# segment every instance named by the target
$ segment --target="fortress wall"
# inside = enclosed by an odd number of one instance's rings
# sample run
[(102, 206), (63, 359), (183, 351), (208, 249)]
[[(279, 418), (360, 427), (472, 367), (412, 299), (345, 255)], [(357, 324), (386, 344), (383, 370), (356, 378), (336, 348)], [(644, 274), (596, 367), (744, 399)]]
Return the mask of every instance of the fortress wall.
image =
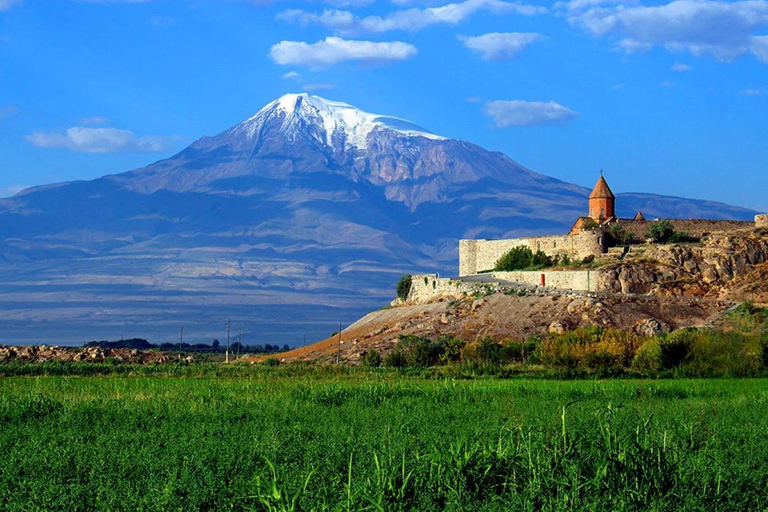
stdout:
[(499, 258), (514, 247), (525, 246), (535, 252), (540, 250), (550, 256), (567, 255), (573, 259), (580, 259), (592, 255), (598, 256), (604, 252), (604, 242), (602, 233), (587, 231), (574, 236), (569, 235), (499, 240), (461, 240), (459, 244), (459, 272), (460, 276), (475, 274), (482, 271), (493, 269)]
[[(657, 219), (659, 220), (666, 220), (670, 222), (676, 231), (683, 231), (687, 232), (692, 236), (699, 238), (710, 233), (720, 231), (729, 231), (755, 228), (755, 223), (748, 221), (718, 220), (696, 219)], [(643, 221), (626, 220), (622, 218), (619, 222), (626, 232), (631, 233), (638, 239), (642, 240), (646, 238), (646, 234), (652, 222), (656, 221), (656, 219)]]
[(755, 227), (759, 229), (768, 229), (768, 214), (763, 214), (755, 216)]
[(591, 291), (601, 291), (599, 284), (599, 271), (589, 270), (581, 270), (549, 271), (543, 270), (540, 271), (493, 272), (491, 275), (495, 278), (502, 280), (512, 281), (536, 286), (540, 286), (542, 282), (542, 276), (544, 276), (544, 287), (566, 290)]
[(458, 298), (486, 290), (489, 285), (478, 283), (467, 283), (446, 278), (438, 278), (436, 274), (428, 274), (424, 275), (413, 275), (411, 289), (407, 302), (416, 303), (423, 303), (432, 301), (439, 298), (452, 299)]
[[(412, 275), (412, 286), (407, 302), (416, 304), (431, 302), (440, 299), (451, 300), (478, 294), (483, 295), (490, 289), (494, 290), (502, 286), (498, 283), (474, 283), (455, 280), (448, 278), (438, 278), (436, 274)], [(541, 276), (544, 275), (545, 287), (563, 290), (586, 291), (602, 291), (600, 286), (599, 271), (591, 270), (575, 270), (573, 271), (535, 271), (495, 272), (488, 275), (498, 280), (515, 282), (533, 286), (541, 286)]]

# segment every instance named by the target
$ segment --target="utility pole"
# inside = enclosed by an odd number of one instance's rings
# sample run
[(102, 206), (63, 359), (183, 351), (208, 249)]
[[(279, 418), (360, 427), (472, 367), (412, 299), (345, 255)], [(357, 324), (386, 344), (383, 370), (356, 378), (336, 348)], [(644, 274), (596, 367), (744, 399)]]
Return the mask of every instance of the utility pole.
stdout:
[(183, 342), (183, 325), (180, 326), (179, 345), (179, 359), (181, 359), (181, 355)]
[(306, 335), (304, 332), (303, 337), (303, 347), (306, 347)]
[(341, 358), (341, 354), (342, 334), (342, 324), (340, 321), (339, 325), (338, 336), (338, 345), (337, 360), (337, 364), (340, 364)]
[(240, 330), (238, 333), (238, 344), (237, 355), (237, 359), (239, 359), (242, 346), (242, 334)]
[(230, 339), (230, 328), (231, 322), (229, 318), (227, 321), (227, 345), (225, 358), (225, 362), (228, 363), (229, 361)]

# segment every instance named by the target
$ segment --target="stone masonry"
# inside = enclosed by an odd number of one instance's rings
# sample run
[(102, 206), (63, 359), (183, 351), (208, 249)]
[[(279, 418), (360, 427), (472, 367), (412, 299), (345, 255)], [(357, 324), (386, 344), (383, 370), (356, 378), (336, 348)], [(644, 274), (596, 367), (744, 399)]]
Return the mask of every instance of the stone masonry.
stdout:
[(475, 274), (484, 271), (492, 270), (499, 258), (514, 247), (525, 246), (535, 253), (540, 250), (551, 256), (567, 255), (571, 259), (582, 259), (588, 256), (598, 256), (606, 251), (604, 234), (599, 231), (586, 231), (576, 235), (571, 235), (525, 238), (501, 240), (460, 240), (459, 245), (459, 275), (463, 276)]

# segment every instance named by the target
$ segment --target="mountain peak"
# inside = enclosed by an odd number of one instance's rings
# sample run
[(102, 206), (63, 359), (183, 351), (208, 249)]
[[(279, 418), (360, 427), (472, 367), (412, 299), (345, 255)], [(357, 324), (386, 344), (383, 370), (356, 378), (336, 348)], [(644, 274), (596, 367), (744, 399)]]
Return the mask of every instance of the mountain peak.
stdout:
[(302, 128), (308, 125), (320, 128), (326, 144), (334, 146), (339, 142), (346, 148), (367, 149), (369, 135), (376, 130), (387, 130), (400, 136), (413, 137), (423, 137), (435, 140), (444, 140), (445, 138), (434, 134), (423, 128), (407, 120), (395, 117), (368, 113), (346, 103), (328, 100), (319, 96), (303, 93), (285, 94), (266, 105), (253, 116), (236, 127), (237, 131), (243, 131), (251, 138), (255, 136), (265, 124), (274, 119), (281, 120), (281, 131), (291, 139), (295, 137)]

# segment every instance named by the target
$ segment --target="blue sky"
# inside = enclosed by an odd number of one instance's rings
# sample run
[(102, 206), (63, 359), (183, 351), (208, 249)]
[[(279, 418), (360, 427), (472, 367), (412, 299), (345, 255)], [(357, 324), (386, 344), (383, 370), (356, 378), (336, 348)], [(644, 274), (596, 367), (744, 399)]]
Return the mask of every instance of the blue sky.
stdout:
[(353, 104), (367, 111), (404, 117), (442, 135), (467, 140), (504, 153), (537, 172), (591, 187), (601, 167), (615, 191), (640, 191), (718, 200), (768, 211), (768, 122), (768, 1), (719, 2), (684, 0), (657, 3), (617, 0), (577, 0), (554, 2), (395, 0), (238, 1), (0, 0), (0, 197), (24, 186), (96, 177), (139, 167), (173, 154), (201, 136), (215, 134), (246, 118), (283, 93), (304, 91)]

